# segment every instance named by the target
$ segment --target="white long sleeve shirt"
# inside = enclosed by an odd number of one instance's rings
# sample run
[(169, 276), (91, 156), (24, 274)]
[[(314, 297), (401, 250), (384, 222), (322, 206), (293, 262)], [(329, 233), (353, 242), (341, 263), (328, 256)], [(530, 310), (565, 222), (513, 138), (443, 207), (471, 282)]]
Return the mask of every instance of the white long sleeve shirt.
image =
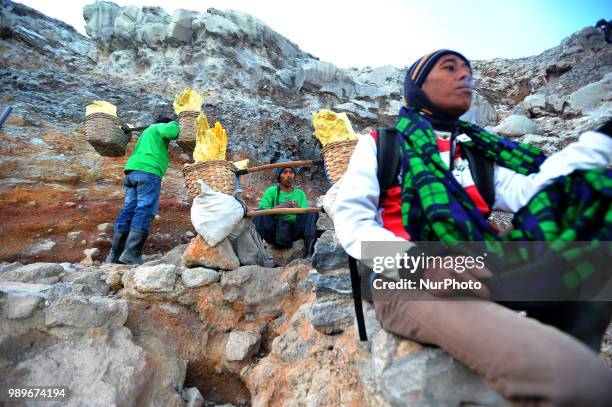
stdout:
[[(384, 228), (380, 212), (380, 189), (377, 178), (376, 142), (372, 136), (368, 135), (360, 138), (356, 146), (339, 190), (334, 215), (334, 224), (339, 241), (348, 254), (354, 258), (361, 259), (361, 241), (405, 241), (405, 239)], [(577, 141), (547, 158), (536, 173), (528, 175), (519, 174), (512, 170), (495, 165), (494, 173), (495, 201), (492, 209), (514, 213), (527, 204), (532, 197), (557, 177), (568, 174), (579, 169), (583, 170), (604, 167), (612, 163), (612, 137), (602, 133), (591, 131), (582, 134)]]

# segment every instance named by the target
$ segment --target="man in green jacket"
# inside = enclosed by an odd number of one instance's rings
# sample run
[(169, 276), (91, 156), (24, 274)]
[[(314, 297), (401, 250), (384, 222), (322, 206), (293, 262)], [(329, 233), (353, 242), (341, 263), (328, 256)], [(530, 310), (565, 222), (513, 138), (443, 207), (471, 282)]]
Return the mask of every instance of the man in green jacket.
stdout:
[[(253, 217), (253, 221), (259, 234), (269, 243), (279, 247), (290, 247), (294, 241), (303, 238), (306, 250), (305, 258), (310, 257), (314, 250), (314, 244), (316, 240), (316, 224), (318, 217), (318, 213), (268, 215)], [(294, 186), (296, 172), (294, 167), (288, 166), (276, 169), (276, 177), (279, 185), (269, 187), (263, 194), (258, 209), (287, 208), (308, 208), (308, 200), (303, 190)], [(278, 162), (289, 162), (289, 160), (283, 159)]]
[(177, 122), (166, 116), (160, 116), (156, 122), (143, 131), (137, 142), (133, 152), (125, 166), (125, 174), (124, 183), (126, 191), (124, 205), (117, 218), (114, 225), (114, 234), (111, 250), (106, 261), (112, 263), (135, 264), (143, 264), (142, 251), (148, 235), (149, 227), (158, 210), (161, 187), (161, 181), (168, 167), (169, 161), (168, 146), (170, 141), (177, 139), (179, 132), (179, 126)]

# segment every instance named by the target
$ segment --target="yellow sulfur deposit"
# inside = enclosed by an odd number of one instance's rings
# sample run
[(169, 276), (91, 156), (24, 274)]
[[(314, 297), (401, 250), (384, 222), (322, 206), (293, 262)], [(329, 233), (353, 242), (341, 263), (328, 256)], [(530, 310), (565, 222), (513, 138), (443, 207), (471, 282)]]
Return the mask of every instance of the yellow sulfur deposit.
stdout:
[(205, 116), (202, 112), (196, 120), (196, 132), (197, 130), (196, 144), (193, 155), (194, 162), (210, 160), (225, 160), (227, 143), (227, 134), (225, 129), (223, 129), (220, 123), (216, 122), (214, 127), (210, 129), (206, 115)]
[(238, 169), (245, 169), (248, 167), (249, 163), (249, 159), (246, 159), (238, 161), (231, 163)]
[(203, 102), (202, 96), (195, 91), (190, 88), (185, 88), (181, 93), (176, 95), (173, 104), (174, 110), (177, 115), (184, 111), (193, 111), (200, 112)]
[(93, 101), (90, 105), (86, 106), (86, 116), (95, 113), (103, 113), (111, 115), (117, 118), (117, 107), (112, 104), (108, 102), (104, 101)]
[(317, 113), (313, 113), (312, 118), (313, 125), (315, 129), (315, 136), (321, 143), (323, 147), (332, 142), (354, 140), (358, 139), (358, 135), (354, 132), (346, 113), (336, 113), (327, 109), (322, 109)]

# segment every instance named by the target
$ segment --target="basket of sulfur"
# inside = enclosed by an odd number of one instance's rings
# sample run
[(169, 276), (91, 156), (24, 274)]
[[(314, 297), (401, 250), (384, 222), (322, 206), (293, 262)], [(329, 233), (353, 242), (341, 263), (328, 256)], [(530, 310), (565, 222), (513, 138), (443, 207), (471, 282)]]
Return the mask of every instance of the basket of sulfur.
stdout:
[(200, 114), (203, 101), (202, 96), (195, 91), (189, 88), (185, 88), (181, 93), (176, 95), (173, 104), (175, 112), (177, 115), (180, 128), (180, 135), (176, 142), (185, 152), (191, 152), (195, 149), (197, 135), (196, 126), (196, 120)]
[(346, 171), (352, 154), (358, 139), (357, 135), (353, 130), (350, 122), (345, 113), (336, 113), (326, 109), (322, 109), (317, 113), (313, 113), (312, 119), (316, 138), (322, 143), (326, 174), (331, 183), (336, 183)]
[(94, 148), (97, 152), (103, 156), (112, 157), (117, 157), (125, 155), (126, 148), (130, 139), (129, 133), (124, 132), (121, 127), (122, 123), (117, 117), (117, 110), (115, 106), (105, 101), (94, 101), (86, 107), (86, 114), (84, 123), (86, 139)]
[(201, 112), (195, 121), (196, 133), (196, 141), (193, 156), (195, 163), (191, 164), (186, 164), (182, 169), (186, 188), (191, 198), (193, 198), (200, 194), (200, 188), (198, 183), (198, 179), (202, 179), (205, 183), (215, 191), (227, 194), (232, 195), (234, 191), (234, 164), (225, 160), (227, 141), (227, 134), (218, 121), (214, 127), (210, 128), (206, 115)]

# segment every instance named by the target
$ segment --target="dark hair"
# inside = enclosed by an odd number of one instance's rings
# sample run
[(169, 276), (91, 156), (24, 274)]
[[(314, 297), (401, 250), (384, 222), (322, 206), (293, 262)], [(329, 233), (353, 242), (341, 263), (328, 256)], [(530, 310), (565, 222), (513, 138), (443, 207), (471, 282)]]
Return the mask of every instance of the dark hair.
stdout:
[(168, 123), (175, 120), (175, 118), (169, 115), (166, 115), (162, 114), (158, 116), (155, 123)]

